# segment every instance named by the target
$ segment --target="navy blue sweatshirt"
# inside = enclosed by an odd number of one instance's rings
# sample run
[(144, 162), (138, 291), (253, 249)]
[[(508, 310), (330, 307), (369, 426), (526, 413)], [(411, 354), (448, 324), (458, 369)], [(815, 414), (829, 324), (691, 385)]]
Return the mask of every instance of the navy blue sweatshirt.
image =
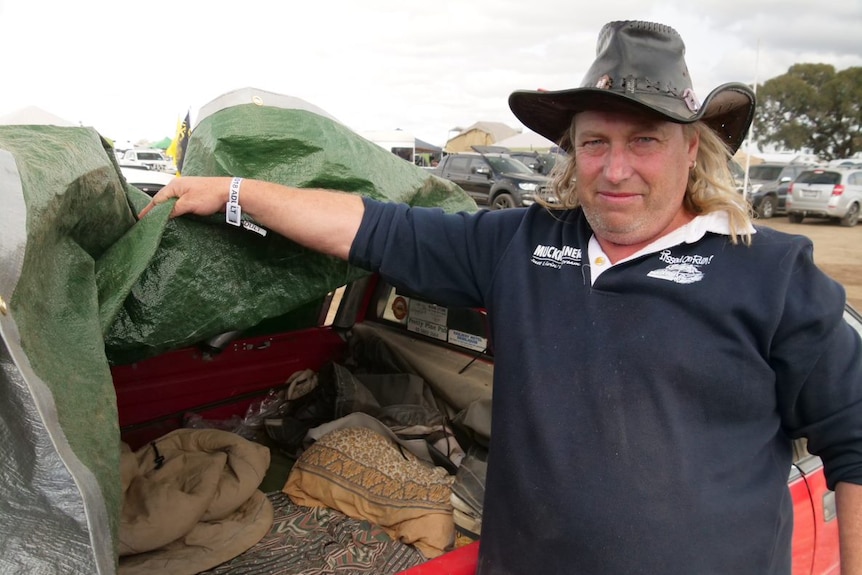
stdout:
[(862, 342), (843, 318), (844, 290), (814, 265), (810, 240), (760, 227), (751, 246), (732, 245), (727, 235), (707, 233), (702, 239), (638, 257), (605, 270), (591, 285), (587, 249), (592, 232), (580, 210), (550, 213), (541, 207), (461, 214), (366, 200), (363, 222), (351, 250), (350, 262), (378, 272), (390, 282), (444, 305), (485, 307), (491, 322), (495, 362), (491, 442), (479, 570), (480, 575), (596, 574), (790, 574), (792, 509), (787, 483), (791, 462), (791, 438), (808, 437), (810, 450), (823, 458), (830, 487), (839, 481), (862, 483)]

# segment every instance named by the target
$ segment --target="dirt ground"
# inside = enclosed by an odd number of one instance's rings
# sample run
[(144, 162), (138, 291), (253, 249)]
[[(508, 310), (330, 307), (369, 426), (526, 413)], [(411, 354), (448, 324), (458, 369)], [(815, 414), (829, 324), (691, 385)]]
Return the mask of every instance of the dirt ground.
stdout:
[(848, 301), (855, 309), (862, 310), (862, 225), (846, 228), (826, 220), (808, 219), (799, 224), (789, 223), (785, 215), (768, 219), (755, 222), (789, 233), (804, 235), (810, 238), (814, 244), (814, 260), (821, 269), (845, 287)]

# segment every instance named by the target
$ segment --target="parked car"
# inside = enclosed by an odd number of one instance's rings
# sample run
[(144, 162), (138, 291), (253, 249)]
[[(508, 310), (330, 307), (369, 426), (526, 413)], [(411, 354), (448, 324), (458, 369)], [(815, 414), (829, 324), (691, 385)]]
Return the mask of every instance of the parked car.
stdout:
[(510, 156), (506, 148), (474, 146), (474, 152), (463, 152), (450, 154), (444, 157), (432, 173), (457, 184), (472, 197), (477, 204), (489, 206), (492, 210), (526, 206), (533, 204), (539, 196), (548, 196), (550, 178), (535, 173), (528, 166)]
[(748, 197), (753, 209), (759, 218), (767, 219), (786, 211), (786, 196), (791, 182), (801, 173), (811, 166), (799, 164), (763, 163), (749, 166), (748, 177), (750, 186), (748, 193)]
[(862, 167), (862, 157), (858, 157), (856, 158), (851, 158), (837, 159), (829, 161), (828, 164), (829, 167), (858, 168)]
[(136, 167), (156, 171), (172, 173), (176, 173), (176, 166), (160, 149), (136, 148), (127, 150), (118, 155), (118, 161), (120, 166), (129, 167)]
[(166, 172), (149, 170), (143, 167), (121, 166), (121, 173), (128, 183), (132, 185), (151, 196), (154, 196), (157, 192), (174, 178), (174, 175)]
[(852, 227), (858, 223), (862, 206), (862, 168), (817, 168), (804, 171), (791, 184), (787, 197), (787, 210), (789, 221), (795, 223), (801, 223), (805, 217), (830, 218), (843, 226)]
[(563, 155), (549, 152), (527, 151), (512, 151), (508, 153), (512, 158), (520, 161), (526, 165), (536, 173), (543, 175), (549, 175), (557, 162)]

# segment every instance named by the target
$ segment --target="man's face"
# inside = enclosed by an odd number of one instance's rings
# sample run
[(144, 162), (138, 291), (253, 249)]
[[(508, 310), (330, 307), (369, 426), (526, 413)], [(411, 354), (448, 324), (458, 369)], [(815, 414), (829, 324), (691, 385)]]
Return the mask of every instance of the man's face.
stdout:
[(692, 219), (682, 205), (691, 165), (696, 157), (698, 138), (692, 130), (688, 136), (681, 125), (631, 111), (584, 111), (574, 116), (577, 195), (586, 217), (599, 240), (627, 246), (643, 246)]

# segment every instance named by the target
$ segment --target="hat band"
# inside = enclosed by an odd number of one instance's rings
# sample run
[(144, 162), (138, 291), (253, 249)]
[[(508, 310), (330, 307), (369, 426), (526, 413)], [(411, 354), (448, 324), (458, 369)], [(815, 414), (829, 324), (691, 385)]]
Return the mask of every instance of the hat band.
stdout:
[(636, 94), (658, 95), (672, 98), (683, 101), (691, 112), (696, 113), (700, 107), (700, 103), (692, 89), (687, 87), (681, 94), (674, 86), (663, 82), (650, 80), (649, 78), (640, 78), (632, 76), (623, 77), (618, 83), (609, 75), (605, 73), (595, 84), (595, 88), (621, 93), (630, 96)]

